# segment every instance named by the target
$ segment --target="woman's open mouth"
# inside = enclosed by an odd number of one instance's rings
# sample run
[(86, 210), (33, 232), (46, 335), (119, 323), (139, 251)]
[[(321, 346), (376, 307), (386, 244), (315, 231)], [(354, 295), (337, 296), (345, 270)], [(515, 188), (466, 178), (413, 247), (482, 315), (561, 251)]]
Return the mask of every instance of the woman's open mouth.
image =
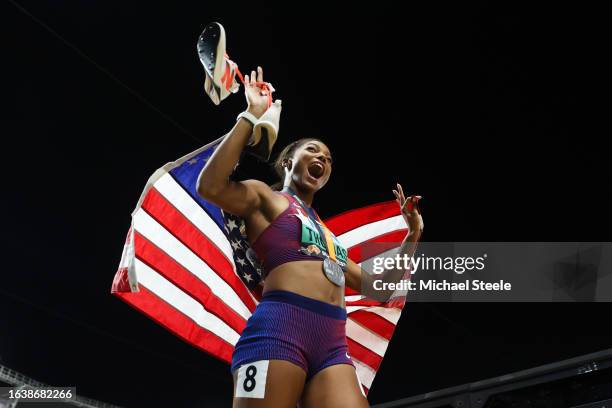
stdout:
[(325, 168), (323, 164), (317, 161), (310, 163), (307, 168), (309, 175), (313, 178), (317, 180), (322, 177), (325, 171)]

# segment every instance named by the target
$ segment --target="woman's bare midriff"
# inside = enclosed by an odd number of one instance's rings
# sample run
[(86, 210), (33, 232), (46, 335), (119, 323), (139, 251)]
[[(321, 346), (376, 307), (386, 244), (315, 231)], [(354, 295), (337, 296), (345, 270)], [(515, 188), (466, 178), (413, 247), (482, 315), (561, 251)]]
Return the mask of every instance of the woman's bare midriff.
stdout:
[(322, 261), (299, 261), (289, 262), (281, 265), (272, 270), (265, 279), (264, 292), (274, 290), (282, 290), (291, 292), (320, 301), (345, 308), (344, 293), (344, 287), (339, 287), (330, 282), (324, 274), (322, 267)]

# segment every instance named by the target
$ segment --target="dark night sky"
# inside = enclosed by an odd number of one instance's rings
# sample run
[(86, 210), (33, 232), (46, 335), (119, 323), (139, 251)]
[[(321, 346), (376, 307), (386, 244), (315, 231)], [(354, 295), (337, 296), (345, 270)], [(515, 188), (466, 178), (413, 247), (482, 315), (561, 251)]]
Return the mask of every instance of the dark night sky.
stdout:
[[(131, 213), (148, 177), (155, 169), (222, 135), (245, 105), (242, 94), (232, 96), (218, 108), (202, 93), (203, 73), (195, 51), (195, 39), (208, 21), (222, 21), (228, 36), (228, 52), (244, 71), (261, 64), (284, 104), (279, 146), (299, 137), (318, 136), (330, 145), (335, 161), (333, 178), (314, 204), (323, 216), (392, 198), (391, 189), (395, 181), (424, 196), (425, 241), (610, 241), (610, 223), (606, 193), (611, 182), (601, 137), (602, 133), (590, 129), (599, 111), (594, 104), (598, 83), (596, 68), (597, 10), (561, 6), (503, 5), (413, 5), (405, 10), (377, 3), (345, 7), (307, 2), (278, 8), (270, 4), (222, 2), (87, 2), (10, 0), (2, 4), (4, 112), (2, 142), (4, 176), (0, 203), (5, 222), (1, 239), (5, 251), (0, 294), (0, 362), (39, 380), (57, 385), (77, 385), (79, 394), (130, 407), (213, 405), (231, 400), (231, 380), (227, 366), (185, 344), (108, 293), (118, 264)], [(612, 328), (600, 323), (611, 311), (607, 304), (408, 304), (369, 397), (373, 404), (502, 374), (612, 346)], [(271, 180), (271, 172), (262, 164), (247, 161), (242, 169), (248, 176)]]

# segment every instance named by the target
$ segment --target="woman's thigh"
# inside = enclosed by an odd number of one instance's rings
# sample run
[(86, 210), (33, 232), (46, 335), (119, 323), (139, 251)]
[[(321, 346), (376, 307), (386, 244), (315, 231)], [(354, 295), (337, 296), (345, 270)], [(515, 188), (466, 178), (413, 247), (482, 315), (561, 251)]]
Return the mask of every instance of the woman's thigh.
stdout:
[(234, 391), (233, 408), (295, 408), (303, 391), (306, 375), (302, 368), (290, 362), (281, 360), (270, 360), (267, 369), (267, 376), (262, 376), (263, 368), (260, 363), (258, 372), (256, 365), (245, 364), (242, 368), (242, 375), (239, 368), (234, 374)]
[(312, 408), (365, 407), (369, 407), (369, 403), (362, 393), (358, 381), (354, 367), (347, 364), (340, 364), (326, 368), (315, 375), (305, 386), (301, 402), (301, 408)]

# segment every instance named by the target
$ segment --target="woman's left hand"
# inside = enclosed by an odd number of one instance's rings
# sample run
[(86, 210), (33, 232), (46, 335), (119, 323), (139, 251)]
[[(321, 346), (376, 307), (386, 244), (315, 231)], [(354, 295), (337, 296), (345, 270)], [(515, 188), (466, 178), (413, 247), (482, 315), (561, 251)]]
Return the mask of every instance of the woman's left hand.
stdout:
[(397, 190), (392, 190), (395, 196), (404, 218), (409, 227), (411, 237), (417, 232), (419, 237), (424, 227), (423, 219), (418, 208), (419, 200), (423, 197), (419, 196), (410, 196), (406, 199), (402, 187), (398, 182), (397, 186)]

